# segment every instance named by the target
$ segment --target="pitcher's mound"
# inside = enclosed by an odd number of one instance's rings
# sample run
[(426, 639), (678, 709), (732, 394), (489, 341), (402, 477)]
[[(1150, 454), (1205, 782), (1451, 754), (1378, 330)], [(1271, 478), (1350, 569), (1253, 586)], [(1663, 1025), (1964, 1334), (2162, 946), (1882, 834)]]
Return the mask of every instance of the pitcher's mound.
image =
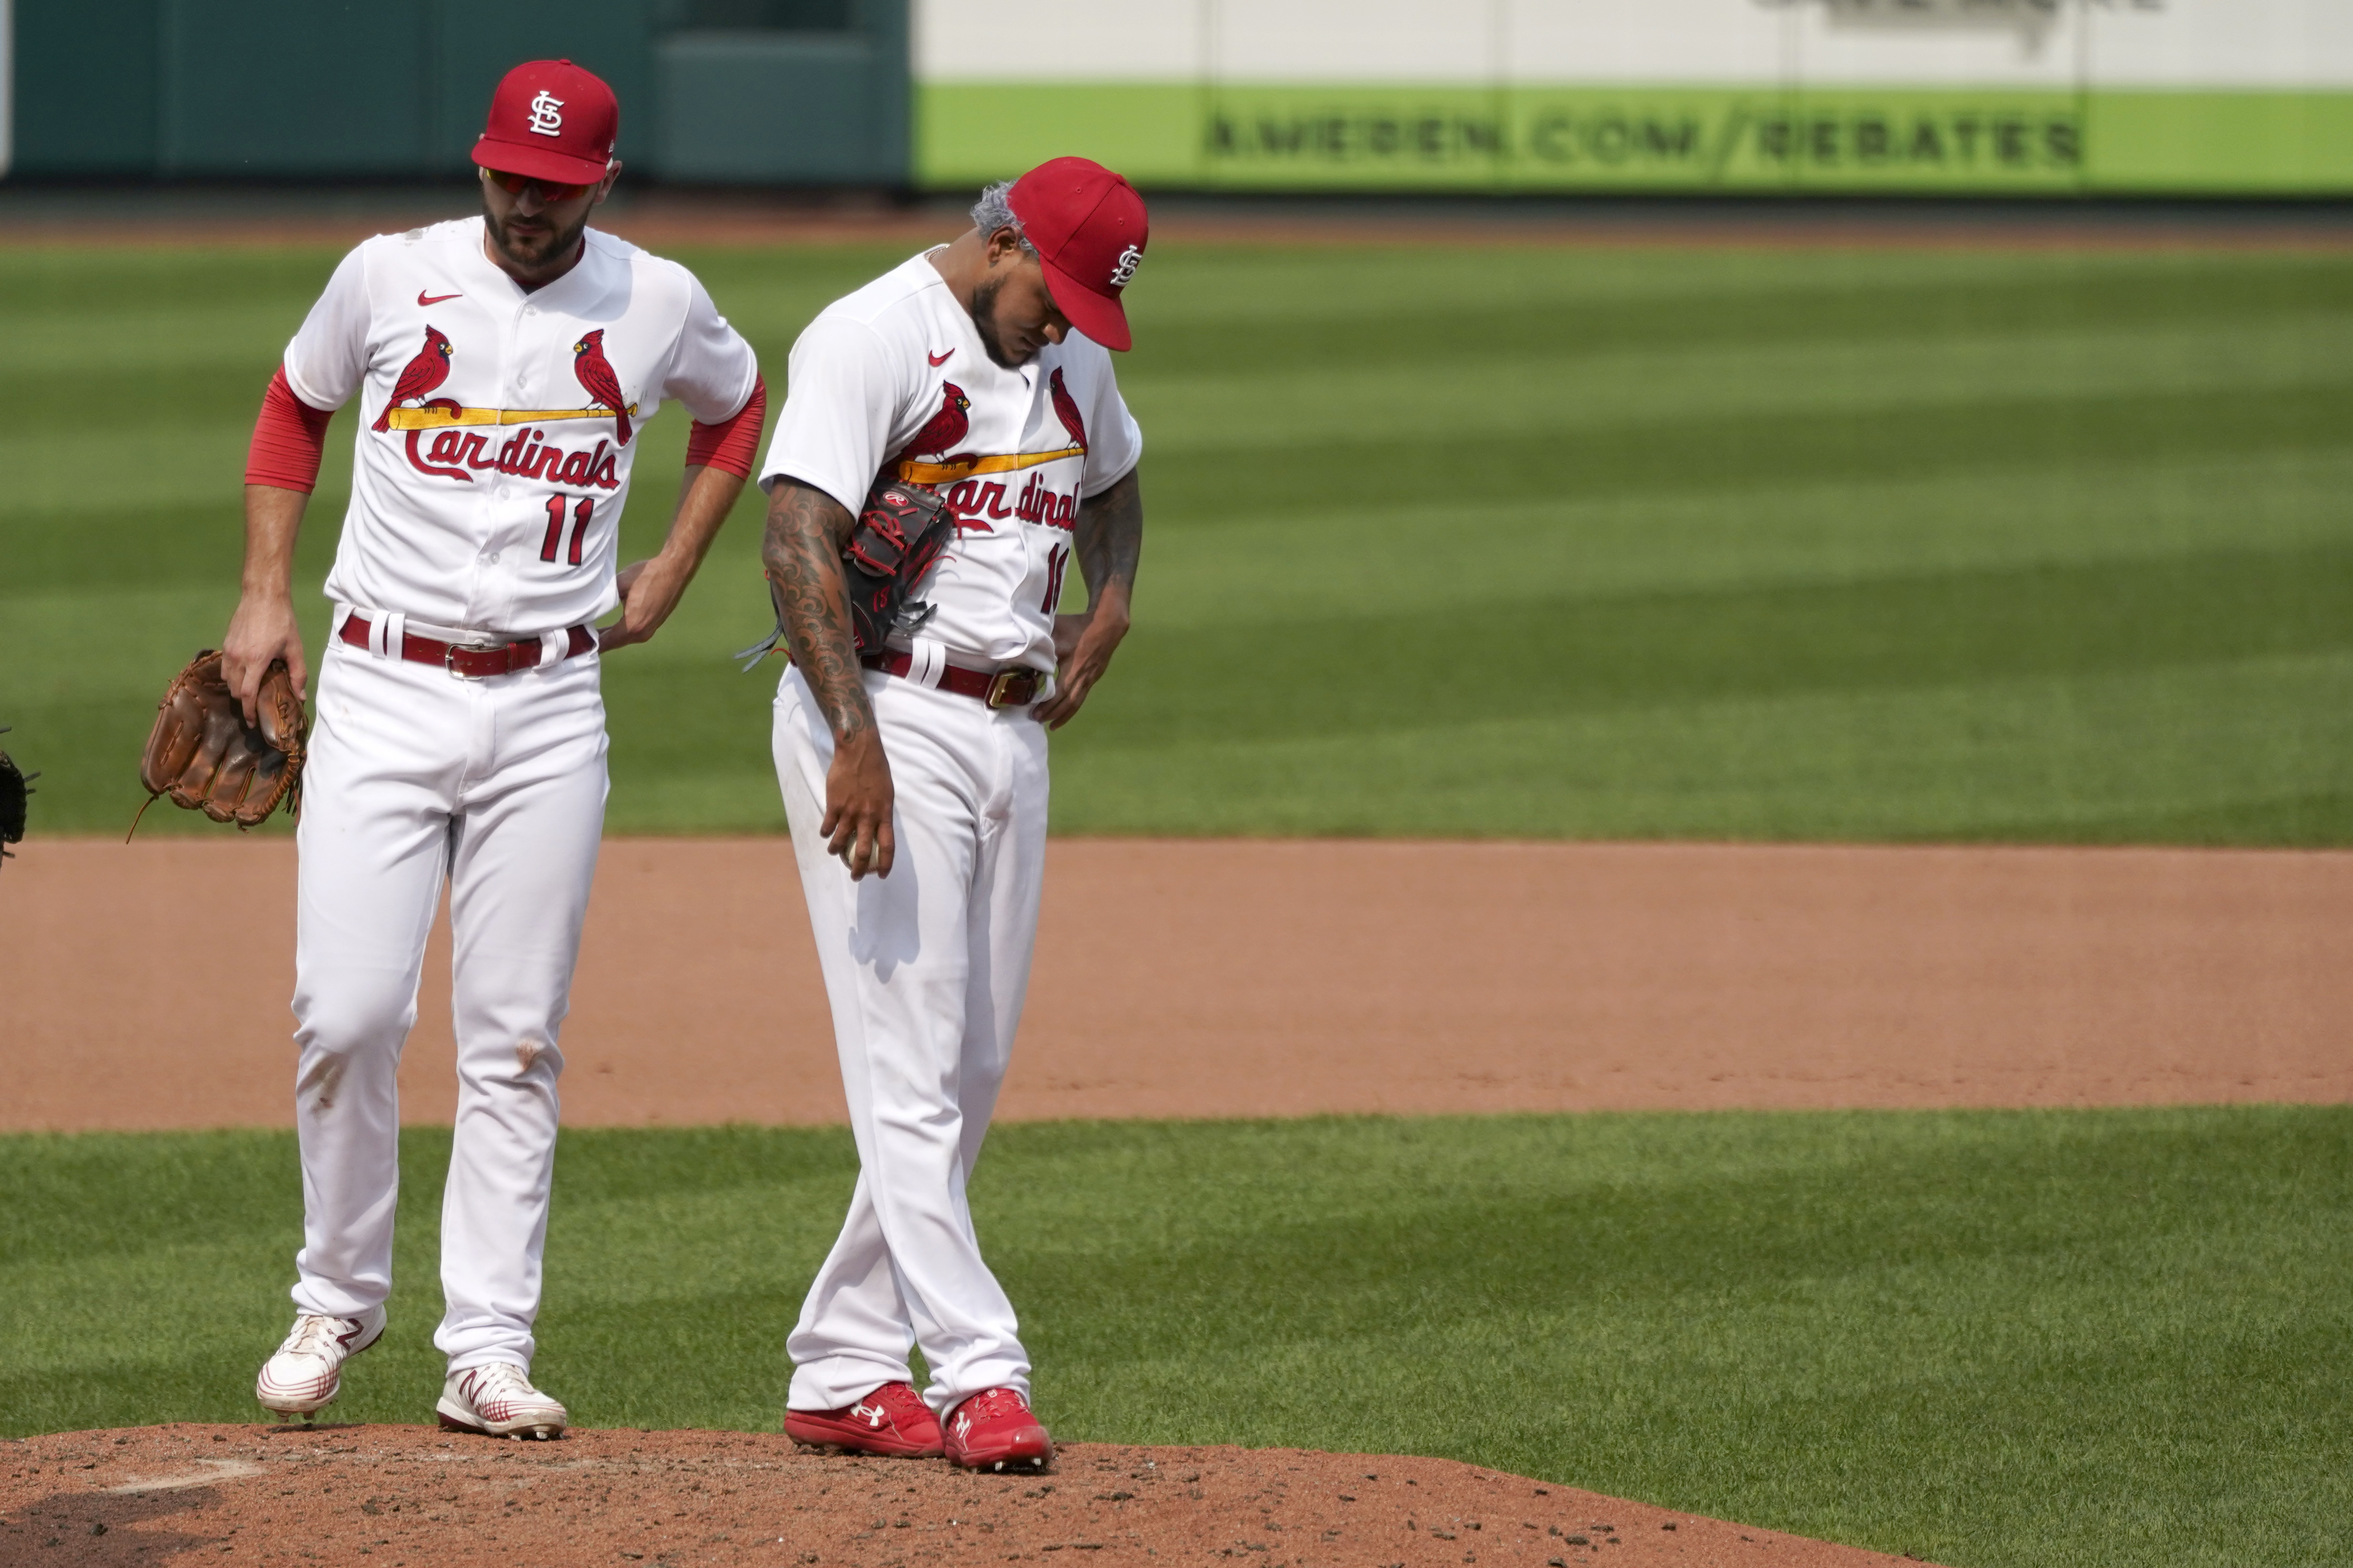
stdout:
[(1630, 1502), (1445, 1460), (1293, 1450), (1069, 1445), (1045, 1476), (968, 1475), (941, 1462), (829, 1458), (803, 1453), (780, 1436), (728, 1432), (583, 1430), (551, 1444), (458, 1436), (428, 1427), (321, 1425), (283, 1428), (188, 1425), (57, 1435), (0, 1444), (0, 1561), (64, 1565), (304, 1559), (423, 1568), (457, 1564), (788, 1564), (839, 1568), (1008, 1562), (1276, 1564), (1344, 1568), (1472, 1564), (1647, 1564), (1855, 1568), (1905, 1560)]

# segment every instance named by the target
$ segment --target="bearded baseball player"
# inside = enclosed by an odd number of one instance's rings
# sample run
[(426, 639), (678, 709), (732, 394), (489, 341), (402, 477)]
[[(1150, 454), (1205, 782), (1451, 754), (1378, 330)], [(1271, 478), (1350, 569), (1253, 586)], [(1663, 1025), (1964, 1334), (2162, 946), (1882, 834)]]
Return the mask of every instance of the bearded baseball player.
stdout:
[[(751, 469), (765, 401), (754, 354), (685, 268), (586, 226), (617, 178), (617, 100), (603, 80), (567, 61), (535, 61), (503, 79), (477, 147), (483, 216), (366, 241), (343, 259), (290, 347), (266, 396), (248, 463), (244, 589), (224, 645), (226, 676), (250, 714), (264, 671), (283, 658), (299, 687), (307, 668), (290, 600), (290, 559), (332, 410), (361, 397), (350, 503), (326, 591), (333, 602), (298, 834), (297, 1107), (305, 1211), (292, 1331), (259, 1373), (259, 1404), (282, 1415), (312, 1413), (337, 1396), (343, 1364), (385, 1332), (396, 1183), (396, 1063), (414, 1016), (424, 945), (446, 878), (454, 934), (454, 1015), (459, 1091), (442, 1226), (444, 1426), (501, 1436), (556, 1436), (567, 1413), (530, 1379), (563, 1060), (559, 1044), (607, 790), (600, 652), (651, 637), (677, 604)], [(670, 399), (695, 419), (677, 511), (660, 553), (616, 574), (618, 526), (644, 426)]]
[[(814, 1282), (788, 1346), (795, 1366), (784, 1430), (801, 1442), (866, 1453), (946, 1456), (969, 1468), (1042, 1468), (1052, 1443), (1029, 1405), (1031, 1368), (1008, 1298), (981, 1257), (965, 1193), (1007, 1068), (1029, 971), (1043, 868), (1048, 805), (1047, 731), (1077, 715), (1124, 635), (1141, 542), (1140, 432), (1120, 396), (1107, 351), (1131, 345), (1121, 297), (1146, 246), (1146, 208), (1128, 182), (1088, 160), (1062, 157), (982, 194), (972, 229), (828, 306), (792, 351), (790, 392), (762, 473), (771, 501), (765, 552), (793, 658), (775, 702), (774, 752), (833, 1016), (860, 1172), (842, 1232)], [(955, 538), (912, 591), (920, 606), (880, 648), (856, 647), (840, 554), (876, 479), (934, 489), (954, 512)], [(1084, 614), (1056, 614), (1074, 550), (1090, 592)], [(912, 1384), (910, 1347), (921, 1346), (931, 1379), (920, 1396)]]

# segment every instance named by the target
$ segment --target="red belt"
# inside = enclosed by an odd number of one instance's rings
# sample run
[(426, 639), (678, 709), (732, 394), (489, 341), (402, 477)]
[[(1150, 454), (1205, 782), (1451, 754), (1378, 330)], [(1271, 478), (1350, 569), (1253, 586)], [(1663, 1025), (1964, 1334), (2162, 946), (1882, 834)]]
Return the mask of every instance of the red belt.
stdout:
[[(453, 674), (469, 679), (480, 679), (536, 668), (542, 660), (543, 646), (540, 638), (470, 644), (451, 643), (406, 631), (397, 656), (407, 661), (442, 667)], [(365, 649), (370, 644), (371, 622), (354, 613), (345, 619), (340, 634), (342, 641)], [(568, 628), (568, 645), (558, 659), (581, 655), (597, 645), (595, 634), (585, 625)]]
[[(1025, 706), (1037, 700), (1045, 677), (1038, 670), (1018, 667), (990, 673), (944, 665), (937, 688), (979, 700), (991, 709)], [(906, 677), (913, 666), (911, 654), (894, 651), (863, 659), (864, 666), (897, 677)]]

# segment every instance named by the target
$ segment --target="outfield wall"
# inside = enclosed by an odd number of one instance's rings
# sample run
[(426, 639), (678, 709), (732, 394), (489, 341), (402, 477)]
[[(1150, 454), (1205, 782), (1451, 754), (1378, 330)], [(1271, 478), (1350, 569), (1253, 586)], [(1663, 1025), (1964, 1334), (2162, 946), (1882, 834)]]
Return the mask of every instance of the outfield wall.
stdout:
[(0, 0), (0, 176), (5, 176), (13, 160), (13, 100), (14, 73), (13, 56), (14, 26), (10, 0)]
[(914, 0), (915, 180), (945, 188), (1012, 174), (1057, 153), (1087, 152), (1147, 184), (1240, 190), (1756, 191), (2353, 195), (2353, 4), (2339, 0), (1031, 0), (975, 7), (956, 0)]
[(17, 0), (1, 2), (0, 140), (14, 140), (14, 158), (0, 172), (35, 180), (229, 180), (444, 179), (465, 176), (493, 86), (514, 62), (534, 58), (570, 58), (605, 76), (622, 100), (618, 153), (634, 171), (683, 183), (902, 185), (907, 171), (906, 0), (418, 0), (396, 5), (322, 5), (311, 0)]
[(47, 180), (437, 178), (461, 174), (492, 83), (516, 58), (564, 54), (607, 75), (624, 100), (620, 153), (639, 173), (682, 183), (966, 187), (1068, 151), (1090, 153), (1153, 187), (1227, 190), (1700, 191), (2353, 195), (2353, 0), (431, 0), (373, 9), (293, 0), (0, 0), (0, 174)]

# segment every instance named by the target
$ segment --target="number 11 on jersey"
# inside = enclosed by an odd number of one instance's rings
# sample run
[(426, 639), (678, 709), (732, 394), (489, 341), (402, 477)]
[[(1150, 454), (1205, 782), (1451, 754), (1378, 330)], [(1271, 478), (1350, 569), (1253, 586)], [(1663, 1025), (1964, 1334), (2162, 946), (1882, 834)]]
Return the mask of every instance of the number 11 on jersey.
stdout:
[[(555, 562), (564, 529), (566, 498), (560, 494), (549, 498), (546, 503), (548, 523), (540, 555), (542, 562)], [(593, 500), (581, 497), (573, 507), (574, 523), (566, 560), (568, 564), (581, 564), (584, 535), (593, 514)]]
[(1055, 545), (1050, 554), (1049, 574), (1041, 607), (1050, 617), (1055, 614), (1062, 590), (1071, 551), (1069, 545)]

